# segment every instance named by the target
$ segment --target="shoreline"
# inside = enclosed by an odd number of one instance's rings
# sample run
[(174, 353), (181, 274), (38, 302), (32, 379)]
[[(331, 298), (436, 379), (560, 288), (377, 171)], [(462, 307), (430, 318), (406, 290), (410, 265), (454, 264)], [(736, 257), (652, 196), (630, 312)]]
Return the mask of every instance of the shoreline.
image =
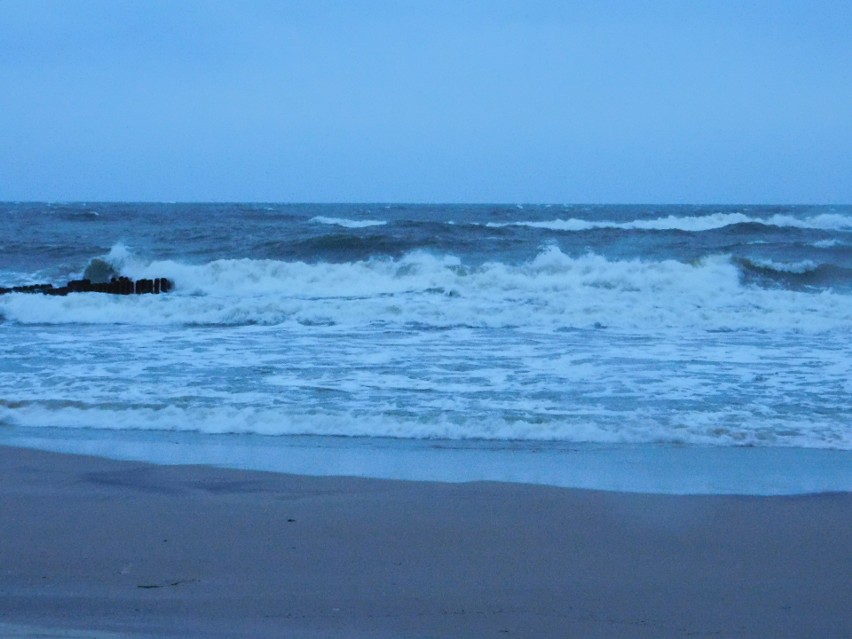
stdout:
[(340, 477), (314, 477), (202, 466), (161, 466), (0, 445), (0, 618), (5, 623), (78, 631), (96, 631), (130, 637), (510, 637), (675, 637), (716, 635), (731, 637), (846, 637), (852, 628), (849, 523), (852, 519), (852, 492), (788, 496), (658, 495), (491, 482), (443, 483)]
[(272, 436), (253, 434), (209, 434), (193, 432), (31, 428), (0, 428), (0, 445), (168, 465), (203, 465), (311, 476), (347, 476), (414, 481), (461, 482), (490, 481), (636, 493), (696, 495), (788, 495), (852, 491), (852, 450), (775, 447), (737, 447), (661, 444), (624, 444), (481, 440), (433, 440), (343, 437), (308, 435)]

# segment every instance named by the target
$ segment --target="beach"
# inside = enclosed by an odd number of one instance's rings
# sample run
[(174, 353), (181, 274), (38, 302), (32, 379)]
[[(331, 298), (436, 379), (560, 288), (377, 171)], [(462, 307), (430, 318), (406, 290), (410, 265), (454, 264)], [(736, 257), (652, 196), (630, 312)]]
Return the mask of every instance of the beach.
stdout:
[(852, 79), (852, 1), (734, 2), (456, 2), (0, 0), (1, 161), (0, 166), (0, 639), (852, 639)]
[(312, 477), (198, 466), (160, 466), (0, 446), (0, 623), (5, 636), (66, 636), (185, 637), (710, 637), (846, 637), (852, 627), (850, 574), (852, 497), (848, 492), (782, 497), (633, 494), (490, 482), (452, 483), (408, 482), (345, 477)]

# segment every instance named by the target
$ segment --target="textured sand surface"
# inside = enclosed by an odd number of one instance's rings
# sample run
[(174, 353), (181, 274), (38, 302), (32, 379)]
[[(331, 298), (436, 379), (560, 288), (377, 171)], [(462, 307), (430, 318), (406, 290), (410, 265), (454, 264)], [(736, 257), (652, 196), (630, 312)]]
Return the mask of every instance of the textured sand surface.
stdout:
[(612, 493), (496, 483), (448, 484), (295, 476), (191, 466), (160, 466), (0, 447), (0, 623), (0, 637), (80, 637), (74, 631), (99, 631), (139, 637), (650, 637), (847, 637), (852, 635), (852, 535), (852, 493), (792, 497), (668, 496)]

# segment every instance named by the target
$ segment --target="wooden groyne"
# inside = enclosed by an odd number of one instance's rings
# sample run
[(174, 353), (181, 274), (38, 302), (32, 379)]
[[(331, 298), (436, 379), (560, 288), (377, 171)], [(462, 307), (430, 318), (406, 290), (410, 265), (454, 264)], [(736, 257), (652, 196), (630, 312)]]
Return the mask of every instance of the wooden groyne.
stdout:
[(112, 278), (107, 282), (93, 282), (88, 279), (72, 280), (63, 286), (56, 287), (52, 284), (38, 284), (10, 287), (0, 287), (0, 295), (12, 293), (22, 293), (41, 294), (55, 296), (64, 296), (70, 293), (95, 292), (117, 295), (150, 294), (168, 293), (173, 287), (173, 282), (166, 278), (143, 279), (135, 280), (122, 276)]

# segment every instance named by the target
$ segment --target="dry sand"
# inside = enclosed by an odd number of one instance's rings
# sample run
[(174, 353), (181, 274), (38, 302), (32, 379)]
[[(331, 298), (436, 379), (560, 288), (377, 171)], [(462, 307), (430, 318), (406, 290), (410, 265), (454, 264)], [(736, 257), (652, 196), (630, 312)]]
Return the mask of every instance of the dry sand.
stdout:
[(852, 493), (789, 497), (671, 496), (612, 493), (496, 483), (447, 484), (296, 476), (189, 466), (159, 466), (0, 447), (0, 636), (27, 637), (47, 636), (238, 637), (350, 638), (491, 637), (820, 637), (852, 637)]

